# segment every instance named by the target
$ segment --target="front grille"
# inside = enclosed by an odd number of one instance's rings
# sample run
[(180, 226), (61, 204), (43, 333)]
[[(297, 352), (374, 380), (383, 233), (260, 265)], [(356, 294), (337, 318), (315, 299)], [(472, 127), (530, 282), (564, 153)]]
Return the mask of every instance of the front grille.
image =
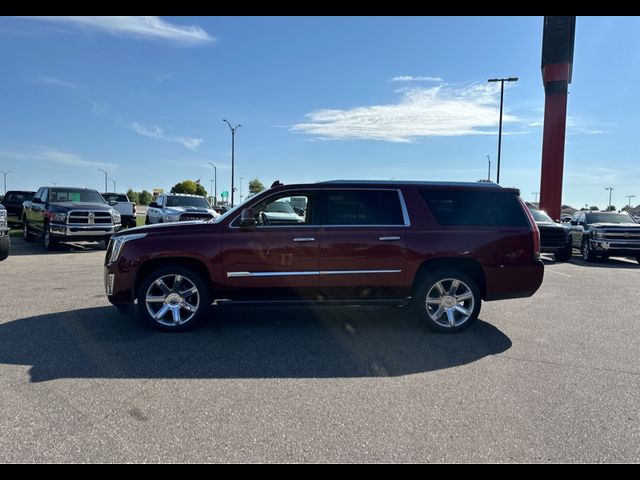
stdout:
[(0, 211), (0, 227), (5, 226), (6, 226), (7, 222), (7, 214), (5, 210), (3, 209), (1, 210)]
[(213, 218), (214, 217), (210, 214), (204, 213), (189, 213), (185, 214), (180, 215), (180, 221), (188, 221), (205, 220), (209, 220)]
[(68, 218), (68, 224), (85, 225), (109, 225), (112, 223), (111, 214), (107, 212), (79, 211), (70, 211)]
[(540, 230), (541, 240), (541, 245), (543, 248), (548, 247), (561, 247), (565, 245), (566, 241), (566, 234), (564, 229), (553, 228), (547, 229), (541, 226)]
[(605, 230), (604, 233), (606, 239), (609, 240), (640, 239), (640, 231), (635, 230), (631, 231), (619, 230)]

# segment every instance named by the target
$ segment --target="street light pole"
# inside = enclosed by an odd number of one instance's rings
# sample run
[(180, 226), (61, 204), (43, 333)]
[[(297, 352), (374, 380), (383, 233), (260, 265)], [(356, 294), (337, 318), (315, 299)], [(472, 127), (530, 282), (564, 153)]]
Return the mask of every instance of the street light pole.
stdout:
[(114, 179), (110, 179), (113, 183), (113, 192), (116, 193), (117, 191), (116, 184), (116, 180)]
[(234, 128), (227, 119), (223, 119), (223, 122), (227, 123), (231, 131), (232, 137), (232, 149), (231, 153), (232, 161), (231, 170), (232, 168), (231, 177), (231, 206), (234, 207), (234, 176), (235, 170), (234, 166), (235, 160), (235, 138), (236, 130), (242, 126), (241, 124), (237, 124)]
[(243, 177), (240, 177), (240, 184), (239, 199), (241, 203), (242, 201), (242, 185)]
[(108, 185), (108, 175), (106, 170), (98, 168), (98, 170), (104, 173), (105, 179), (105, 187), (104, 192), (107, 193), (108, 188), (107, 183)]
[(628, 200), (628, 207), (631, 208), (631, 199), (636, 197), (634, 196), (636, 195), (627, 195), (626, 197)]
[(491, 164), (490, 157), (491, 156), (487, 155), (488, 165), (488, 175), (487, 179), (490, 183), (491, 171)]
[(496, 183), (500, 184), (500, 176), (501, 154), (501, 140), (502, 134), (503, 112), (504, 83), (505, 82), (514, 82), (518, 81), (518, 77), (510, 77), (506, 78), (500, 78), (488, 79), (488, 82), (501, 82), (500, 99), (500, 105), (499, 128), (498, 148), (497, 171), (497, 179)]
[(2, 173), (4, 177), (4, 194), (5, 196), (7, 191), (6, 180), (7, 176), (9, 173), (13, 173), (10, 171), (5, 171), (7, 172), (1, 171), (0, 172), (1, 173)]
[(612, 192), (614, 189), (613, 187), (609, 186), (604, 189), (609, 191), (609, 201), (607, 209), (608, 211), (612, 204)]
[(211, 162), (208, 163), (213, 167), (214, 171), (214, 178), (213, 182), (214, 188), (213, 186), (214, 198), (214, 205), (217, 205), (217, 169), (215, 165)]
[(535, 197), (535, 203), (538, 203), (538, 196), (540, 192), (532, 192), (532, 195), (536, 196)]

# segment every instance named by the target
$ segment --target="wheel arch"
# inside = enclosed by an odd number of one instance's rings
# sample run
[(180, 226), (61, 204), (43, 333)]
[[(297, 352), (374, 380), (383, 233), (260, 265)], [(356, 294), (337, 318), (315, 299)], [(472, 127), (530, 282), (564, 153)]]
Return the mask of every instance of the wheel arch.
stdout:
[(476, 283), (481, 294), (482, 299), (486, 299), (486, 279), (484, 271), (481, 265), (478, 261), (472, 259), (455, 257), (446, 257), (444, 258), (436, 258), (424, 261), (417, 270), (413, 280), (413, 290), (425, 275), (436, 270), (444, 269), (457, 270), (467, 275)]
[(132, 296), (133, 299), (137, 298), (140, 286), (146, 277), (155, 270), (161, 268), (174, 266), (191, 270), (198, 274), (202, 280), (212, 292), (212, 284), (210, 274), (206, 265), (203, 261), (189, 257), (164, 257), (149, 260), (143, 263), (136, 274)]

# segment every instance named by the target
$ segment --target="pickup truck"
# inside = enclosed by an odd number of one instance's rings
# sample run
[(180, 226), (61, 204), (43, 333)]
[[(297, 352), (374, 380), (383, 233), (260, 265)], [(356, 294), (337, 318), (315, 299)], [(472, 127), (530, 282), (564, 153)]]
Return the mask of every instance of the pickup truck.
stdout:
[(102, 195), (107, 203), (120, 213), (122, 225), (128, 228), (133, 228), (137, 226), (136, 219), (136, 204), (130, 201), (127, 195), (123, 193), (103, 193)]
[(7, 219), (7, 212), (3, 205), (0, 203), (0, 262), (8, 257), (10, 249), (10, 241), (8, 224)]
[(111, 236), (119, 231), (121, 227), (121, 217), (119, 213), (107, 204), (102, 196), (96, 191), (91, 189), (54, 186), (56, 187), (41, 187), (36, 193), (32, 200), (24, 203), (22, 220), (23, 226), (23, 237), (26, 242), (31, 242), (35, 236), (42, 237), (45, 249), (50, 250), (54, 249), (59, 242), (82, 241), (102, 241), (107, 245)]
[(162, 194), (153, 202), (148, 206), (146, 217), (145, 224), (169, 223), (173, 222), (201, 220), (206, 221), (217, 218), (220, 215), (213, 209), (205, 198), (197, 195), (177, 194)]
[(574, 248), (580, 249), (583, 260), (590, 263), (599, 256), (605, 258), (612, 256), (632, 256), (640, 263), (640, 225), (636, 220), (626, 213), (606, 212), (583, 212), (579, 211), (574, 214), (571, 221), (571, 228)]
[(36, 193), (32, 191), (17, 191), (8, 191), (1, 202), (7, 210), (7, 221), (9, 225), (14, 224), (21, 224), (23, 206), (23, 202), (31, 200)]

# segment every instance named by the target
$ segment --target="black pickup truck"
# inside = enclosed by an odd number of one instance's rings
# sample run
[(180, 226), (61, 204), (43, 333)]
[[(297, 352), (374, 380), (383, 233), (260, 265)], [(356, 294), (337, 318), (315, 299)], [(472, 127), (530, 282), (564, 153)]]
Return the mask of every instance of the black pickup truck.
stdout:
[(32, 199), (35, 194), (33, 191), (17, 191), (13, 190), (7, 192), (1, 203), (3, 204), (7, 211), (7, 221), (9, 225), (21, 224), (23, 207), (23, 203)]
[(640, 224), (632, 217), (626, 213), (606, 212), (576, 212), (571, 219), (571, 228), (574, 248), (579, 248), (585, 261), (592, 261), (598, 256), (606, 258), (610, 256), (633, 256), (640, 264)]
[(22, 220), (23, 226), (23, 237), (26, 242), (32, 241), (34, 236), (42, 237), (46, 250), (51, 250), (60, 242), (87, 241), (103, 241), (106, 247), (111, 236), (119, 231), (121, 227), (121, 217), (119, 213), (107, 204), (103, 197), (95, 190), (79, 188), (59, 187), (41, 187), (36, 193), (32, 200), (24, 203)]
[(0, 206), (0, 262), (8, 257), (10, 249), (10, 241), (8, 223), (7, 218), (7, 211), (1, 203)]

